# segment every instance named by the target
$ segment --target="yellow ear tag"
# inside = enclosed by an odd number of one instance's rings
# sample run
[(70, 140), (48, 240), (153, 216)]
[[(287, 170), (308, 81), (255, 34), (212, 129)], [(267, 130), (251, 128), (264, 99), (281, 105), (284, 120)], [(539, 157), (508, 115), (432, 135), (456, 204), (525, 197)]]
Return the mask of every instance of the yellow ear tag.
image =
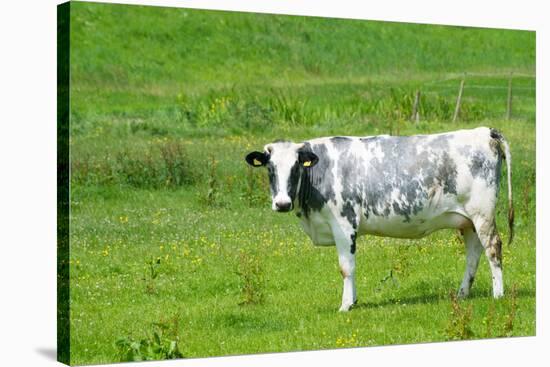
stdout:
[(310, 161), (305, 161), (304, 163), (303, 161), (303, 166), (306, 167), (310, 167), (312, 162)]
[(255, 159), (253, 159), (253, 162), (254, 166), (261, 166), (262, 164), (259, 160)]

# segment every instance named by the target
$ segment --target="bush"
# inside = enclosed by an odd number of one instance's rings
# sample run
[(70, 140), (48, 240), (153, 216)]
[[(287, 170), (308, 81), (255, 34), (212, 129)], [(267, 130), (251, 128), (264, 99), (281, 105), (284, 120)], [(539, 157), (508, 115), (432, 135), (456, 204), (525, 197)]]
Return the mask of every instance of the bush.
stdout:
[(263, 286), (264, 281), (262, 268), (259, 259), (255, 256), (244, 253), (239, 254), (239, 261), (236, 273), (240, 276), (241, 285), (240, 283), (241, 299), (240, 305), (259, 304), (264, 301)]
[(171, 324), (166, 322), (155, 323), (152, 325), (153, 329), (152, 334), (140, 339), (135, 339), (131, 337), (123, 337), (118, 339), (115, 343), (116, 348), (118, 349), (119, 359), (122, 362), (160, 360), (185, 358), (179, 348), (178, 319), (173, 317)]
[(446, 331), (448, 340), (462, 340), (471, 339), (474, 335), (471, 327), (473, 308), (471, 304), (467, 307), (462, 307), (454, 291), (450, 292), (451, 310), (449, 322)]

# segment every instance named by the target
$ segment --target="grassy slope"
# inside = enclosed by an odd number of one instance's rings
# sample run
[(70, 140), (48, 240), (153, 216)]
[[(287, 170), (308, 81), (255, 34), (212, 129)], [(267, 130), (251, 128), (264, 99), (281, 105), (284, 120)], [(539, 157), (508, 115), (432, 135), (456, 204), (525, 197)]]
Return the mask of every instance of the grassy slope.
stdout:
[[(77, 3), (73, 6), (72, 93), (72, 161), (88, 157), (91, 165), (108, 161), (118, 152), (139, 154), (149, 147), (169, 139), (183, 142), (199, 182), (172, 190), (135, 188), (122, 184), (72, 183), (71, 313), (73, 362), (78, 364), (116, 361), (115, 339), (125, 335), (139, 339), (150, 333), (152, 322), (178, 317), (181, 350), (188, 357), (449, 340), (450, 305), (448, 294), (459, 286), (464, 266), (464, 249), (452, 231), (443, 231), (421, 240), (411, 241), (361, 237), (357, 248), (359, 307), (350, 314), (337, 314), (341, 285), (334, 248), (313, 248), (294, 217), (270, 212), (264, 173), (256, 171), (260, 201), (251, 207), (245, 198), (247, 169), (241, 161), (244, 153), (280, 136), (296, 139), (332, 134), (363, 135), (388, 132), (393, 114), (378, 114), (386, 109), (367, 109), (369, 101), (388, 100), (389, 87), (411, 89), (421, 85), (430, 98), (446, 98), (452, 106), (459, 73), (532, 73), (534, 69), (534, 33), (337, 20)], [(503, 330), (512, 308), (509, 297), (493, 304), (487, 262), (483, 258), (472, 298), (462, 304), (473, 305), (472, 336), (534, 335), (535, 283), (534, 178), (535, 172), (534, 79), (515, 79), (514, 121), (503, 122), (506, 78), (470, 77), (464, 103), (481, 108), (470, 115), (482, 118), (453, 125), (438, 118), (414, 126), (401, 119), (401, 134), (433, 132), (483, 124), (501, 128), (512, 146), (518, 234), (513, 246), (504, 248), (506, 291), (518, 285), (517, 310), (511, 332)], [(289, 122), (279, 113), (261, 119), (251, 130), (239, 113), (206, 115), (202, 126), (180, 118), (181, 94), (197, 105), (210, 108), (214, 99), (227, 96), (238, 102), (267, 106), (273, 93), (309, 101), (299, 122)], [(266, 297), (261, 305), (240, 306), (242, 278), (237, 271), (243, 255), (256, 260), (264, 279), (258, 287)], [(206, 209), (202, 203), (208, 174), (206, 157), (213, 155), (218, 161), (217, 178), (220, 195), (216, 206)], [(160, 257), (159, 276), (153, 281), (147, 280), (147, 261)], [(504, 232), (506, 199), (501, 195), (498, 224)], [(382, 282), (391, 269), (397, 282)], [(219, 116), (228, 118), (226, 125), (212, 122)], [(495, 317), (488, 311), (495, 305)]]
[(78, 109), (91, 108), (110, 111), (122, 106), (126, 109), (155, 106), (181, 92), (199, 92), (223, 86), (259, 85), (317, 83), (328, 81), (353, 82), (368, 80), (399, 80), (452, 73), (508, 71), (534, 73), (535, 32), (508, 31), (459, 27), (429, 26), (399, 23), (388, 23), (305, 17), (295, 17), (179, 9), (75, 3), (71, 37), (74, 47), (71, 54), (73, 87), (86, 101), (76, 101)]
[(411, 70), (415, 72), (461, 72), (465, 70), (483, 71), (509, 69), (533, 72), (531, 62), (534, 55), (534, 32), (507, 31), (461, 27), (429, 26), (411, 24), (371, 22), (322, 18), (277, 16), (246, 13), (238, 13), (130, 6), (105, 5), (100, 7), (76, 4), (73, 40), (81, 45), (72, 56), (79, 61), (76, 71), (87, 74), (86, 80), (91, 84), (110, 81), (110, 85), (144, 84), (148, 82), (200, 84), (213, 81), (258, 83), (265, 80), (298, 79), (319, 75), (332, 78), (361, 77), (375, 73), (399, 72), (405, 74)]

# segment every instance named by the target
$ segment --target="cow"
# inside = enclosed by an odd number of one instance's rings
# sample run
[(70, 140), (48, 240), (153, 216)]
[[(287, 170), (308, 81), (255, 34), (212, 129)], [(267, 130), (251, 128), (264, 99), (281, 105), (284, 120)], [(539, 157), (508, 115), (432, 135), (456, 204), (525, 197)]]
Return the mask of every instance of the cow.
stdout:
[(463, 298), (468, 296), (476, 274), (481, 253), (485, 252), (491, 269), (493, 298), (503, 297), (502, 262), (502, 243), (495, 224), (495, 209), (500, 184), (501, 166), (504, 158), (507, 166), (509, 243), (512, 241), (514, 216), (511, 180), (511, 157), (508, 143), (500, 132), (493, 128), (480, 127), (474, 129), (427, 135), (399, 136), (382, 135), (361, 137), (339, 136), (318, 138), (297, 143), (281, 140), (265, 145), (264, 150), (249, 153), (244, 160), (253, 167), (267, 167), (273, 210), (279, 212), (295, 210), (305, 232), (316, 246), (336, 246), (343, 283), (342, 301), (340, 311), (345, 312), (356, 304), (355, 267), (356, 243), (358, 236), (367, 235), (412, 239), (424, 237), (435, 231), (447, 228), (459, 230), (466, 245), (466, 269), (457, 296)]

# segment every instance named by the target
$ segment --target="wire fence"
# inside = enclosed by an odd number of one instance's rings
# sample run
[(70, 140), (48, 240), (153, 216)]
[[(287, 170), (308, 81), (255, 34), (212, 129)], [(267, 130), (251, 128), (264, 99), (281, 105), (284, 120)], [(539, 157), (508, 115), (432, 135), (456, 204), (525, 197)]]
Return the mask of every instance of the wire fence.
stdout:
[(429, 116), (435, 100), (439, 99), (436, 104), (448, 104), (443, 109), (447, 111), (452, 107), (448, 105), (450, 100), (454, 99), (452, 118), (453, 123), (463, 117), (470, 118), (497, 118), (501, 116), (508, 120), (514, 118), (534, 119), (535, 109), (536, 75), (527, 73), (465, 73), (461, 74), (452, 74), (440, 79), (421, 83), (417, 88), (412, 99), (410, 119), (418, 122), (424, 117)]

